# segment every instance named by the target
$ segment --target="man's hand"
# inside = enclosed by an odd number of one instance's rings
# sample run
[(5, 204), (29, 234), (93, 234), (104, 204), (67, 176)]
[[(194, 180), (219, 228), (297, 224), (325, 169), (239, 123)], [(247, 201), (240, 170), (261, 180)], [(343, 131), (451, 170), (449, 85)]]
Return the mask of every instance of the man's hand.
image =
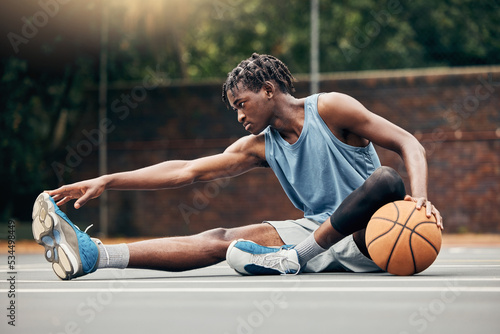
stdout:
[(96, 178), (68, 185), (65, 185), (57, 189), (45, 191), (47, 193), (52, 196), (54, 200), (58, 206), (62, 205), (73, 199), (77, 199), (74, 205), (75, 209), (78, 209), (91, 199), (97, 198), (102, 194), (106, 187), (106, 185), (102, 178)]
[(442, 216), (441, 216), (440, 212), (436, 209), (432, 203), (425, 198), (423, 197), (416, 198), (409, 196), (411, 195), (406, 195), (404, 199), (406, 201), (412, 201), (416, 203), (416, 207), (418, 211), (419, 210), (423, 207), (427, 208), (426, 209), (426, 215), (429, 219), (433, 214), (436, 219), (436, 223), (438, 227), (442, 230), (444, 229)]

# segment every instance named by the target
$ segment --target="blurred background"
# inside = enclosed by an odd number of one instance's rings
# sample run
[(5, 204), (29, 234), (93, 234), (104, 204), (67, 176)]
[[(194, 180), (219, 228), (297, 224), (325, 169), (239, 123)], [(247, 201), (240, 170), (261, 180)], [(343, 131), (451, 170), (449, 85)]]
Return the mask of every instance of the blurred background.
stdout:
[[(191, 159), (221, 152), (245, 132), (221, 101), (221, 87), (227, 73), (254, 52), (271, 54), (283, 60), (297, 79), (297, 97), (304, 97), (315, 91), (338, 91), (355, 97), (371, 110), (412, 132), (426, 147), (430, 167), (429, 197), (444, 215), (447, 233), (500, 233), (500, 0), (449, 0), (436, 2), (428, 0), (349, 1), (303, 0), (280, 1), (270, 0), (48, 0), (30, 1), (4, 0), (0, 6), (0, 148), (0, 217), (4, 223), (13, 218), (17, 223), (18, 237), (30, 238), (32, 202), (41, 191), (107, 173), (130, 170), (171, 159)], [(80, 228), (94, 223), (93, 235), (122, 237), (185, 235), (220, 226), (229, 227), (275, 219), (297, 218), (301, 215), (288, 201), (271, 171), (262, 168), (236, 178), (200, 184), (176, 190), (120, 192), (108, 192), (103, 200), (93, 200), (78, 211), (68, 204), (63, 208)], [(383, 164), (395, 167), (408, 183), (405, 167), (397, 155), (377, 147)]]

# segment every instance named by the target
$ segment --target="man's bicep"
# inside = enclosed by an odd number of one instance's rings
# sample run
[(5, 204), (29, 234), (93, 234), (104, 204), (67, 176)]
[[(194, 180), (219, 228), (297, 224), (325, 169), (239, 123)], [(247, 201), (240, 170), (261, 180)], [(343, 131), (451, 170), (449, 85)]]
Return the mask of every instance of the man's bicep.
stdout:
[(365, 116), (364, 121), (359, 123), (354, 126), (353, 131), (364, 137), (377, 145), (396, 152), (400, 153), (402, 145), (408, 140), (413, 139), (410, 133), (395, 124), (380, 116), (372, 113)]
[(244, 173), (256, 167), (264, 167), (266, 163), (262, 157), (260, 141), (255, 138), (248, 138), (244, 137), (229, 147), (222, 153), (215, 155), (194, 160), (190, 164), (190, 169), (194, 174), (195, 181), (208, 181), (226, 177), (233, 177)]

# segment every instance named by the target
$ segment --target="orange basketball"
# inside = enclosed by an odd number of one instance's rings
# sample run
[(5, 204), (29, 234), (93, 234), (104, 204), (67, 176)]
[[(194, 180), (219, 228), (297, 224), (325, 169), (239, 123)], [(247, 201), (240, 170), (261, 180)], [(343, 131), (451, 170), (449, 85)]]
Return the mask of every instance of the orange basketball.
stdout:
[(435, 260), (440, 250), (442, 241), (441, 230), (437, 227), (435, 216), (428, 218), (425, 213), (425, 207), (420, 210), (416, 210), (416, 203), (409, 201), (396, 201), (385, 205), (375, 212), (367, 226), (365, 239), (368, 251), (373, 261), (382, 269), (392, 274), (399, 275), (412, 275), (428, 268)]

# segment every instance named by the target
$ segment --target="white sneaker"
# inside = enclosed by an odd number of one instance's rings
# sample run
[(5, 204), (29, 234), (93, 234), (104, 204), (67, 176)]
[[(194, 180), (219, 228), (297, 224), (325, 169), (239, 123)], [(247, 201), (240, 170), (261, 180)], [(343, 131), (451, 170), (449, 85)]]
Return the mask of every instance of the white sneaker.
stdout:
[(230, 267), (242, 275), (276, 275), (297, 274), (301, 271), (297, 251), (290, 245), (286, 245), (279, 247), (267, 247), (259, 245), (251, 241), (240, 239), (232, 242), (228, 248), (226, 256), (226, 260)]

